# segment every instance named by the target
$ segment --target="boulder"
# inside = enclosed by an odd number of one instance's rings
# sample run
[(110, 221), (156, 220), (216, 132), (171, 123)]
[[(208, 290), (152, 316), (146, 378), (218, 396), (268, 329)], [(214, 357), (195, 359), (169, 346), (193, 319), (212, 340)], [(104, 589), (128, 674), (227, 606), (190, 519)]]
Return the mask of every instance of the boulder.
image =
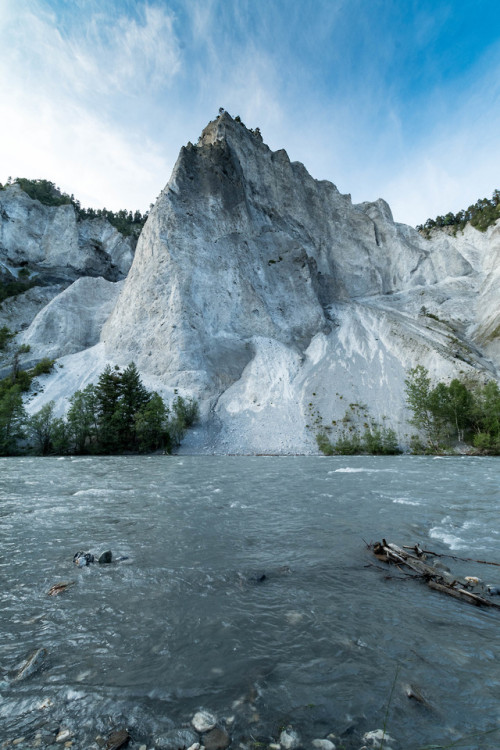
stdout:
[(211, 713), (203, 710), (196, 713), (192, 719), (191, 722), (192, 725), (197, 732), (202, 733), (207, 732), (215, 727), (217, 720), (215, 716)]
[(231, 739), (228, 733), (223, 728), (216, 727), (204, 734), (203, 733), (202, 742), (206, 750), (226, 750), (231, 743)]

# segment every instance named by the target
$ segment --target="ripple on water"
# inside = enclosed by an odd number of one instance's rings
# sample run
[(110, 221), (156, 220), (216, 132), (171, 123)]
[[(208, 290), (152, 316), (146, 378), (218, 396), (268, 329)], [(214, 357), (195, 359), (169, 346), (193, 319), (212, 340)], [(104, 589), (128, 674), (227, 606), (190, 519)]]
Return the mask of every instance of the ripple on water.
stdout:
[[(463, 726), (463, 715), (475, 732), (487, 730), (500, 694), (498, 616), (443, 597), (411, 580), (386, 579), (386, 571), (373, 566), (363, 540), (385, 537), (400, 544), (429, 543), (445, 552), (482, 541), (496, 550), (498, 491), (490, 479), (499, 475), (493, 462), (437, 461), (427, 457), (302, 459), (185, 457), (181, 460), (155, 456), (144, 459), (133, 457), (71, 459), (62, 462), (38, 459), (1, 463), (9, 498), (2, 505), (6, 583), (0, 597), (0, 616), (7, 625), (0, 633), (9, 668), (21, 663), (35, 647), (48, 648), (47, 667), (25, 682), (8, 686), (0, 708), (0, 735), (12, 740), (46, 722), (76, 727), (75, 748), (90, 746), (99, 732), (106, 733), (111, 719), (137, 728), (133, 737), (152, 747), (154, 727), (182, 726), (202, 706), (222, 716), (235, 713), (235, 745), (247, 735), (276, 738), (276, 725), (286, 720), (299, 730), (305, 747), (318, 736), (342, 732), (354, 716), (352, 737), (345, 739), (346, 747), (359, 748), (364, 731), (380, 726), (398, 664), (398, 680), (415, 682), (437, 707), (436, 712), (420, 711), (403, 698), (397, 683), (390, 732), (406, 747), (417, 734), (421, 746), (445, 739), (443, 726)], [(73, 553), (83, 545), (95, 553), (107, 549), (130, 556), (130, 561), (78, 570), (72, 564)], [(77, 583), (57, 598), (45, 594), (52, 584), (71, 579)], [(471, 684), (471, 700), (456, 690), (459, 684)], [(52, 704), (38, 710), (41, 695)]]

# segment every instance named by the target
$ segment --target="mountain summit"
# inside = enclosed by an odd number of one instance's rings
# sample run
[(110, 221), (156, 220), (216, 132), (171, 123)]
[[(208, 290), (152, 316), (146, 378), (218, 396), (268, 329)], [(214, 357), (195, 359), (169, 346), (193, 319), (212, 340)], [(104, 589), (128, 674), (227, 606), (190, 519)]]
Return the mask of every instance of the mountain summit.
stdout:
[[(404, 379), (407, 368), (423, 363), (435, 377), (450, 378), (460, 373), (496, 378), (500, 359), (494, 332), (498, 326), (495, 287), (500, 249), (500, 227), (494, 226), (484, 235), (469, 227), (455, 238), (441, 233), (430, 241), (408, 226), (394, 223), (389, 206), (383, 200), (355, 205), (330, 182), (314, 180), (301, 163), (291, 162), (284, 150), (273, 152), (263, 142), (261, 136), (224, 112), (204, 129), (198, 143), (182, 148), (170, 179), (151, 212), (140, 237), (131, 268), (101, 334), (101, 344), (85, 356), (80, 353), (79, 366), (98, 355), (102, 360), (124, 364), (134, 360), (145, 381), (165, 391), (193, 395), (202, 402), (202, 425), (189, 437), (191, 450), (225, 452), (314, 452), (314, 423), (336, 424), (350, 404), (362, 404), (368, 414), (393, 426), (404, 443), (408, 416), (404, 402)], [(53, 399), (50, 383), (45, 392)]]

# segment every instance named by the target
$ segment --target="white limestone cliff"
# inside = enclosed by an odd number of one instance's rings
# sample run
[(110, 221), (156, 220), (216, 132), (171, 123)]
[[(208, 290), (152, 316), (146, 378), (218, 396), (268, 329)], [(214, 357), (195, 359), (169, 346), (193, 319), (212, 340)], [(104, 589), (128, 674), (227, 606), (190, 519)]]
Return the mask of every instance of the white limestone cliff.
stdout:
[[(339, 423), (350, 404), (362, 404), (366, 413), (395, 427), (403, 445), (409, 431), (403, 381), (408, 368), (422, 363), (436, 380), (464, 374), (484, 379), (499, 376), (497, 280), (500, 229), (494, 226), (484, 236), (470, 227), (455, 237), (437, 233), (429, 242), (412, 228), (394, 222), (389, 207), (383, 200), (355, 205), (330, 182), (314, 180), (300, 163), (291, 163), (284, 151), (272, 152), (259, 137), (224, 113), (206, 127), (198, 144), (182, 148), (171, 178), (158, 199), (141, 234), (132, 266), (111, 314), (102, 329), (99, 362), (136, 363), (146, 384), (169, 396), (175, 389), (200, 400), (202, 420), (185, 442), (185, 450), (230, 453), (264, 452), (297, 453), (316, 451), (314, 435), (319, 424)], [(58, 372), (58, 396), (70, 395), (76, 379), (71, 356), (64, 358), (64, 371)], [(46, 391), (29, 408), (39, 407), (54, 391), (48, 375)], [(91, 356), (81, 352), (74, 361), (77, 368)], [(33, 331), (33, 342), (43, 335)]]
[(111, 282), (101, 278), (82, 277), (53, 299), (38, 313), (27, 330), (19, 336), (18, 343), (29, 346), (29, 359), (40, 359), (44, 357), (54, 359), (92, 347), (99, 342), (102, 326), (111, 312), (124, 282)]
[(72, 281), (81, 276), (101, 276), (113, 282), (125, 277), (131, 265), (135, 249), (135, 238), (125, 237), (104, 218), (78, 220), (73, 205), (47, 206), (29, 197), (16, 183), (0, 189), (0, 271), (15, 278), (20, 267), (27, 267), (32, 274), (61, 281)]

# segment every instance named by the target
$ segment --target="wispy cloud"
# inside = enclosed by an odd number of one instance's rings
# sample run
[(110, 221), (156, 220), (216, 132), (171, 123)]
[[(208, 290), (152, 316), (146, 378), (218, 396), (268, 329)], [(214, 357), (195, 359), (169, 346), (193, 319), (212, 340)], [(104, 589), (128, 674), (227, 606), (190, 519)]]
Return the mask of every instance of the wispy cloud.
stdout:
[(403, 4), (396, 0), (265, 0), (119, 0), (0, 0), (0, 93), (3, 109), (0, 125), (0, 179), (19, 174), (51, 178), (88, 204), (145, 209), (165, 184), (181, 145), (196, 138), (221, 105), (241, 117), (249, 127), (259, 126), (271, 148), (286, 148), (291, 158), (301, 160), (315, 177), (334, 181), (343, 192), (351, 192), (355, 202), (386, 197), (397, 219), (415, 224), (432, 215), (458, 209), (498, 187), (500, 156), (496, 126), (500, 118), (500, 44), (494, 33), (496, 1), (484, 0), (481, 14), (472, 15), (448, 0), (425, 0)]
[(66, 190), (75, 192), (85, 202), (116, 208), (126, 205), (146, 208), (162, 187), (157, 171), (170, 169), (170, 159), (150, 137), (147, 110), (149, 100), (171, 85), (182, 68), (180, 46), (173, 27), (173, 16), (161, 8), (145, 6), (139, 20), (120, 15), (114, 16), (92, 15), (65, 34), (60, 31), (56, 14), (41, 3), (28, 0), (4, 0), (0, 17), (0, 45), (11, 53), (0, 58), (0, 94), (3, 104), (3, 116), (0, 121), (0, 141), (4, 146), (1, 161), (3, 175), (45, 177), (60, 183)]

